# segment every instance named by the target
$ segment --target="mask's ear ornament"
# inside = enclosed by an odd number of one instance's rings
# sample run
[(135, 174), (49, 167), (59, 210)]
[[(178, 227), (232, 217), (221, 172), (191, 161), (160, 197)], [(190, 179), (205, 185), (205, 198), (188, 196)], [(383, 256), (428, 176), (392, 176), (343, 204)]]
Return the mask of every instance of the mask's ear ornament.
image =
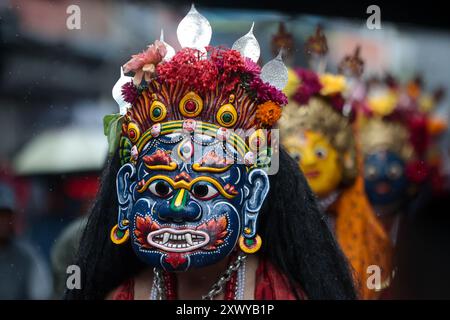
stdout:
[(258, 215), (262, 205), (269, 191), (269, 179), (266, 172), (261, 169), (255, 169), (250, 172), (248, 179), (248, 197), (244, 207), (244, 222), (241, 236), (239, 238), (239, 246), (242, 251), (249, 254), (257, 252), (260, 248), (262, 244), (262, 239), (256, 232)]
[(124, 243), (128, 240), (130, 235), (129, 228), (129, 216), (131, 212), (133, 203), (132, 191), (134, 188), (136, 183), (130, 183), (133, 181), (135, 174), (135, 167), (130, 164), (125, 164), (118, 172), (116, 181), (119, 206), (118, 223), (113, 227), (111, 231), (110, 236), (112, 242), (119, 245)]
[[(111, 230), (110, 237), (112, 242), (115, 244), (119, 245), (125, 243), (129, 238), (129, 230), (128, 228), (124, 230), (119, 229), (119, 225), (117, 223)], [(128, 220), (123, 220), (121, 225), (128, 226), (129, 222)]]

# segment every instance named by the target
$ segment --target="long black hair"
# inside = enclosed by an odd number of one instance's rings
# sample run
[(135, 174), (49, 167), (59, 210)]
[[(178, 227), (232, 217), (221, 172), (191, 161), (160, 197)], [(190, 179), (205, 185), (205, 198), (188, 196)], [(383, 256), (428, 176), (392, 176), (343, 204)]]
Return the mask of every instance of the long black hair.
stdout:
[[(326, 219), (317, 207), (316, 200), (297, 164), (282, 148), (279, 155), (279, 170), (277, 174), (270, 176), (270, 191), (261, 211), (258, 232), (264, 241), (260, 254), (278, 268), (288, 279), (292, 287), (299, 285), (310, 299), (355, 299), (356, 295), (350, 271), (346, 260), (327, 225)], [(75, 264), (80, 267), (82, 273), (81, 290), (67, 290), (65, 299), (102, 299), (111, 291), (127, 279), (146, 267), (139, 261), (129, 245), (116, 246), (109, 239), (109, 232), (116, 223), (118, 206), (116, 195), (116, 174), (120, 166), (118, 153), (108, 160), (103, 174), (101, 186), (80, 244)]]

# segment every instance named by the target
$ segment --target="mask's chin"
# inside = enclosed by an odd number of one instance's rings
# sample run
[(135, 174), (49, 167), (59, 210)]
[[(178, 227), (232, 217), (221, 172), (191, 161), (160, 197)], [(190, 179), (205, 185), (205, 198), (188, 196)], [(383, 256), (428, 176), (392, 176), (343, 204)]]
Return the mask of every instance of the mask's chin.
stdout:
[(381, 193), (379, 188), (372, 188), (368, 195), (369, 200), (371, 204), (375, 209), (379, 217), (386, 217), (391, 216), (398, 212), (401, 206), (404, 199), (401, 191), (394, 192), (396, 191), (390, 185), (388, 190), (388, 188), (383, 189)]
[(168, 271), (184, 271), (213, 264), (227, 256), (233, 249), (237, 232), (233, 232), (230, 228), (230, 219), (228, 213), (202, 221), (195, 225), (182, 225), (176, 226), (172, 224), (161, 224), (152, 219), (150, 215), (136, 215), (134, 223), (133, 234), (134, 239), (133, 246), (136, 253), (142, 261), (154, 267), (161, 267)]

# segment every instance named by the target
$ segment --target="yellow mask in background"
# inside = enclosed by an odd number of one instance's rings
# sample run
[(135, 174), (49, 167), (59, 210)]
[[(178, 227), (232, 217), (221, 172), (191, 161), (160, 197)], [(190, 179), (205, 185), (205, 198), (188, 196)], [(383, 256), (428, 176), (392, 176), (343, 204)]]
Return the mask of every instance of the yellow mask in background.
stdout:
[(284, 145), (292, 157), (297, 161), (305, 176), (312, 190), (320, 197), (326, 196), (336, 189), (342, 181), (343, 173), (343, 167), (338, 152), (322, 134), (311, 131), (305, 131), (301, 137), (295, 136), (287, 137), (284, 141)]

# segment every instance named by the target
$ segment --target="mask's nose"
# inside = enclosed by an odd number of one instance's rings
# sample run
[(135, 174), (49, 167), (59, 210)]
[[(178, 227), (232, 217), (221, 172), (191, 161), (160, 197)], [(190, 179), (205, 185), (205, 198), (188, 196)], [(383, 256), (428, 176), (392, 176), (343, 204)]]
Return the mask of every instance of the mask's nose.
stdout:
[(182, 189), (177, 190), (173, 198), (165, 205), (159, 208), (158, 215), (161, 220), (172, 221), (177, 223), (190, 222), (196, 221), (200, 219), (202, 213), (200, 205), (193, 201), (188, 201), (190, 200), (190, 196), (189, 192), (185, 189), (181, 188)]
[(312, 150), (306, 150), (302, 153), (301, 160), (301, 164), (302, 166), (307, 168), (308, 167), (316, 165), (317, 162), (317, 158), (315, 154)]

